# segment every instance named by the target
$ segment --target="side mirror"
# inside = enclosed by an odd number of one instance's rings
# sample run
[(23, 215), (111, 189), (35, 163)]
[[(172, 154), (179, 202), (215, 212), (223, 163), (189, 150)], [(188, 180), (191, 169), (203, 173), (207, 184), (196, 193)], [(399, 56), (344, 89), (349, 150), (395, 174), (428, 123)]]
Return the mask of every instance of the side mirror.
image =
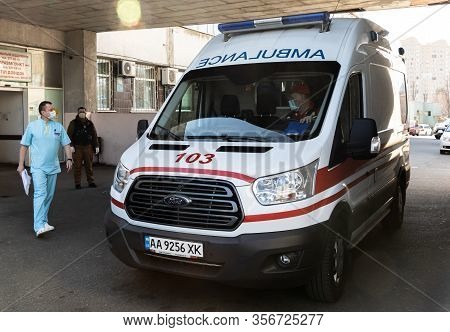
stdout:
[(137, 128), (137, 139), (138, 139), (142, 136), (149, 126), (148, 120), (146, 120), (142, 119), (138, 121)]
[(377, 126), (375, 120), (368, 118), (363, 118), (361, 119), (354, 119), (350, 134), (350, 138), (347, 147), (347, 152), (351, 157), (355, 159), (360, 160), (370, 159), (374, 157), (380, 152), (381, 148), (381, 143), (380, 139), (378, 135)]

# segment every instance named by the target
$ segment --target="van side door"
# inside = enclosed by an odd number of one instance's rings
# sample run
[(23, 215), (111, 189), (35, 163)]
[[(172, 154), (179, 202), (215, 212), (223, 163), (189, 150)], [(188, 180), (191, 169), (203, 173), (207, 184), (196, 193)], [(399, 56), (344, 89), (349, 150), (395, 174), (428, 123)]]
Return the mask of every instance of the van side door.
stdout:
[(374, 211), (371, 212), (380, 218), (389, 212), (390, 203), (396, 187), (400, 164), (402, 163), (402, 147), (404, 139), (404, 123), (406, 123), (406, 95), (406, 91), (404, 74), (391, 68), (378, 65), (371, 64), (370, 69), (371, 91), (371, 104), (369, 117), (373, 118), (377, 121), (378, 133), (381, 140), (381, 151), (378, 157), (373, 160), (373, 166), (371, 170), (371, 175), (373, 182), (369, 189), (369, 198), (373, 203)]
[(361, 173), (357, 183), (352, 184), (353, 180), (347, 180), (364, 165), (364, 161), (354, 160), (348, 156), (346, 146), (349, 141), (350, 133), (354, 119), (363, 118), (365, 104), (363, 98), (364, 94), (363, 79), (362, 71), (358, 71), (354, 70), (348, 80), (337, 123), (330, 160), (329, 168), (330, 170), (342, 168), (347, 178), (343, 180), (343, 185), (350, 189), (347, 194), (349, 204), (353, 212), (353, 216), (349, 224), (351, 232), (358, 227), (362, 222), (367, 219), (369, 202), (368, 197), (369, 184), (370, 179), (365, 176), (365, 173)]

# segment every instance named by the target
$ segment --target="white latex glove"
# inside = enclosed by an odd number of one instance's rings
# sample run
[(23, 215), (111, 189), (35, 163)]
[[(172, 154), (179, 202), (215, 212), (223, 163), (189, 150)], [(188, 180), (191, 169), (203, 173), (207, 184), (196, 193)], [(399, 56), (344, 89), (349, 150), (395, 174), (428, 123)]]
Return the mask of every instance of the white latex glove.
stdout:
[(313, 117), (311, 114), (310, 116), (306, 116), (298, 121), (301, 123), (308, 123), (308, 124), (312, 122)]
[(95, 153), (96, 155), (99, 154), (99, 147), (96, 147), (95, 149)]
[(75, 153), (75, 149), (72, 145), (70, 148), (72, 154)]

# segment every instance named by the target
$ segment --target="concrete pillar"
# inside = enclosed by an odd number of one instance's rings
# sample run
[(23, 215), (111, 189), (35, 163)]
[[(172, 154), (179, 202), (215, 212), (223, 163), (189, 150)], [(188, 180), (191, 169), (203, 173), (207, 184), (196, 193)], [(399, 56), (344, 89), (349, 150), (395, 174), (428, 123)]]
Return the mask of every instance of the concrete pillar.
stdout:
[(65, 113), (74, 113), (79, 106), (85, 106), (87, 110), (92, 112), (96, 111), (97, 105), (96, 78), (96, 72), (97, 66), (96, 61), (97, 57), (96, 34), (97, 33), (83, 30), (66, 32), (66, 45), (64, 61), (64, 109)]
[(172, 28), (166, 28), (166, 39), (167, 37), (166, 44), (167, 60), (169, 67), (174, 67), (174, 29)]

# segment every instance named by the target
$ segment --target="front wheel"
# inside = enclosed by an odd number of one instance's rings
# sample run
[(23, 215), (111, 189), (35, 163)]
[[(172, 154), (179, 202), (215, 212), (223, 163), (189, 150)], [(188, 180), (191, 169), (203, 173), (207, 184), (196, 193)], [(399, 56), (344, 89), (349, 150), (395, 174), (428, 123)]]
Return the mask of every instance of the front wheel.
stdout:
[(306, 285), (306, 292), (311, 299), (322, 302), (336, 302), (342, 294), (345, 278), (344, 268), (346, 267), (346, 260), (347, 252), (344, 238), (338, 233), (332, 230), (327, 230), (326, 240), (324, 253), (321, 259), (319, 268), (314, 276)]

